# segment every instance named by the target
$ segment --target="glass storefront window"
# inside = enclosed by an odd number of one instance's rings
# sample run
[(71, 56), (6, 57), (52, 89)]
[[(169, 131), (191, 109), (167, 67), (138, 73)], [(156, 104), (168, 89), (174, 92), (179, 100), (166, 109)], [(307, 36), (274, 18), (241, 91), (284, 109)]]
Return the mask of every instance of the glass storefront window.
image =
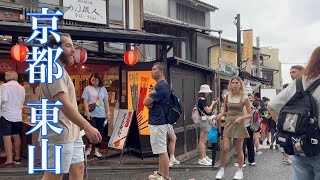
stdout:
[(109, 0), (109, 17), (110, 21), (121, 21), (122, 23), (123, 19), (123, 1), (121, 0)]

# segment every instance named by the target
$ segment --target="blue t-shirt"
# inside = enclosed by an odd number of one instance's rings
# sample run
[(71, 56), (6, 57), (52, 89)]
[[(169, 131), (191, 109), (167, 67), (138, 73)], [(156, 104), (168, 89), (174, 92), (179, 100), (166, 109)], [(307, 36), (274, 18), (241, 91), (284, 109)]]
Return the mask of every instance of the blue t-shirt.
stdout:
[(166, 81), (167, 80), (160, 80), (162, 81), (158, 82), (149, 96), (150, 98), (154, 99), (153, 105), (151, 109), (149, 109), (149, 124), (152, 125), (159, 125), (168, 124), (164, 112), (165, 110), (166, 114), (168, 113), (170, 102), (170, 92), (169, 87)]
[(90, 104), (94, 103), (95, 101), (97, 105), (94, 111), (90, 112), (93, 118), (94, 117), (101, 118), (105, 118), (106, 116), (105, 108), (104, 104), (104, 100), (108, 98), (107, 90), (103, 87), (99, 87), (87, 86), (84, 90), (82, 96), (82, 98), (87, 100), (89, 105)]

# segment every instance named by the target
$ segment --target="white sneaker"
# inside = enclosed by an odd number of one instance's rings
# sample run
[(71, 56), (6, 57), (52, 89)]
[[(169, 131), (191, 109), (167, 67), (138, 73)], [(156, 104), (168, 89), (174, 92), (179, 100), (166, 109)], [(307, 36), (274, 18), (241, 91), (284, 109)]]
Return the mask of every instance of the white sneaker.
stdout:
[(95, 157), (100, 158), (102, 157), (102, 154), (99, 152), (95, 152), (94, 155)]
[(160, 177), (161, 177), (158, 173), (158, 171), (154, 171), (154, 174), (148, 176), (149, 180), (156, 180)]
[(243, 172), (238, 170), (235, 174), (234, 179), (237, 180), (242, 180), (243, 178)]
[(256, 151), (256, 155), (258, 156), (262, 154), (262, 152), (260, 151)]
[(224, 177), (224, 171), (220, 169), (217, 174), (215, 178), (219, 180), (223, 179)]
[(171, 159), (170, 158), (169, 163), (172, 163), (174, 165), (179, 165), (180, 164), (180, 160), (179, 162), (178, 160), (174, 158), (175, 159)]
[[(254, 162), (252, 163), (247, 163), (251, 166), (255, 166), (257, 164)], [(243, 165), (243, 167), (244, 167), (244, 166)]]
[(156, 179), (157, 180), (173, 180), (171, 178), (167, 179), (161, 176)]
[[(239, 165), (237, 162), (235, 163), (234, 164), (235, 167), (239, 167)], [(243, 168), (247, 166), (245, 162), (242, 167), (243, 167)]]
[(289, 159), (285, 159), (285, 158), (282, 160), (283, 164), (287, 165), (291, 165), (292, 163), (293, 162)]
[(205, 158), (208, 162), (212, 163), (212, 159), (210, 159), (207, 155)]
[(198, 162), (200, 165), (209, 166), (211, 166), (213, 164), (209, 162), (205, 159), (200, 160), (200, 158)]
[(91, 154), (91, 149), (87, 149), (85, 152), (85, 155), (88, 156)]

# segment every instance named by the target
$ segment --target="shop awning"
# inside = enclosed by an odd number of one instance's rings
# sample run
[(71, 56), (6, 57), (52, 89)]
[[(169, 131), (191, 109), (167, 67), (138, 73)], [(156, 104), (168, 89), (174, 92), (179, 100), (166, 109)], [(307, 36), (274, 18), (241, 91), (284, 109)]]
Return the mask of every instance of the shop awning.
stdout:
[[(277, 69), (276, 69), (262, 65), (260, 65), (261, 71), (272, 71), (277, 73), (278, 72), (280, 71)], [(257, 69), (257, 66), (256, 65), (252, 65), (252, 69), (253, 68)]]
[(210, 73), (214, 73), (214, 70), (209, 67), (196, 63), (195, 63), (191, 61), (182, 59), (183, 58), (175, 57), (170, 57), (169, 59), (168, 57), (168, 62), (170, 62), (170, 64), (177, 65), (183, 65), (194, 68), (205, 71), (205, 72)]
[[(171, 45), (177, 42), (185, 42), (188, 40), (184, 37), (177, 37), (168, 35), (160, 34), (148, 33), (143, 31), (124, 29), (111, 28), (93, 27), (68, 26), (59, 25), (59, 32), (69, 33), (72, 37), (73, 40), (84, 40), (95, 41), (102, 40), (106, 42), (134, 43), (141, 44), (164, 44)], [(15, 35), (29, 37), (32, 31), (30, 23), (0, 21), (0, 32), (5, 35)]]
[(247, 79), (251, 81), (259, 82), (263, 84), (272, 84), (270, 81), (265, 79), (254, 76), (253, 76), (249, 73), (245, 71), (241, 71), (239, 75), (239, 77), (244, 78), (242, 79)]

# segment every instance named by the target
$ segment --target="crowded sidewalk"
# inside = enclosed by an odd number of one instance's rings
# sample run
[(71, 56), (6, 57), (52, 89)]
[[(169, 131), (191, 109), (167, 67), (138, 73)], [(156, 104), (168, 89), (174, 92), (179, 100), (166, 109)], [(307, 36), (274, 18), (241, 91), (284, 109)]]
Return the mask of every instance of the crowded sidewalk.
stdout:
[[(246, 180), (267, 180), (271, 179), (278, 180), (287, 180), (292, 179), (292, 170), (290, 165), (286, 165), (282, 163), (282, 153), (278, 150), (271, 150), (267, 148), (262, 150), (262, 154), (256, 157), (256, 166), (248, 166), (243, 169)], [(93, 180), (97, 179), (101, 179), (101, 177), (105, 177), (109, 180), (142, 180), (147, 179), (150, 171), (157, 170), (149, 166), (145, 168), (129, 169), (125, 170), (125, 169), (116, 171), (114, 170), (88, 170), (88, 179)], [(172, 179), (179, 180), (188, 180), (192, 179), (199, 180), (203, 180), (214, 179), (217, 172), (217, 168), (212, 171), (211, 167), (193, 168), (191, 166), (195, 166), (197, 160), (196, 158), (195, 162), (189, 162), (186, 164), (183, 163), (170, 169), (170, 174)], [(41, 179), (41, 176), (16, 176), (10, 175), (0, 175), (0, 180), (30, 180)], [(232, 179), (237, 168), (233, 166), (236, 160), (235, 156), (230, 159), (227, 165), (227, 170), (225, 174), (225, 179)]]

